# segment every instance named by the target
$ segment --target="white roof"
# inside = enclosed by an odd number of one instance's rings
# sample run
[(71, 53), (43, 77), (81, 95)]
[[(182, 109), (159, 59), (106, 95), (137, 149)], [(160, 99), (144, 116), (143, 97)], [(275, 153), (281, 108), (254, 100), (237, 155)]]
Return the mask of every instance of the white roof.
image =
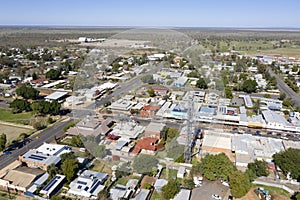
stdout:
[(189, 200), (190, 198), (191, 190), (185, 189), (181, 189), (179, 193), (175, 196), (173, 200)]
[(54, 100), (60, 99), (62, 97), (68, 94), (68, 92), (55, 92), (45, 97), (45, 99)]
[(62, 154), (71, 152), (71, 150), (68, 146), (64, 145), (54, 144), (45, 143), (43, 144), (39, 147), (36, 150), (36, 151), (47, 155), (56, 156), (60, 156)]

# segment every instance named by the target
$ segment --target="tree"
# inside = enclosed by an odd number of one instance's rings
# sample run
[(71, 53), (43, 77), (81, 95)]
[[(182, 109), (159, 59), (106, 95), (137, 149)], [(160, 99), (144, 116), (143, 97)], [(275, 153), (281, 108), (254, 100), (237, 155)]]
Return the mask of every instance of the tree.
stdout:
[(148, 93), (150, 97), (154, 97), (155, 96), (155, 92), (154, 89), (151, 88), (147, 90)]
[(234, 197), (238, 198), (242, 197), (247, 194), (251, 187), (251, 183), (248, 176), (240, 171), (237, 170), (235, 171), (229, 175), (229, 184), (231, 189), (231, 193)]
[(59, 70), (52, 69), (45, 73), (46, 78), (48, 78), (52, 80), (58, 80), (61, 74), (61, 71)]
[(97, 196), (97, 200), (109, 200), (109, 196), (110, 196), (108, 191), (104, 189), (103, 190), (99, 192)]
[(189, 178), (185, 179), (183, 181), (183, 187), (190, 190), (193, 190), (195, 186), (194, 183), (193, 179)]
[(13, 112), (16, 113), (18, 113), (24, 111), (31, 111), (31, 105), (27, 100), (21, 99), (15, 99), (14, 101), (10, 103), (10, 108), (13, 108)]
[(281, 93), (280, 94), (279, 100), (284, 100), (286, 97), (286, 93), (283, 92)]
[(248, 165), (248, 169), (252, 170), (255, 174), (258, 177), (263, 176), (267, 176), (269, 175), (268, 166), (266, 161), (262, 161), (256, 160), (252, 163), (249, 163)]
[(154, 156), (145, 154), (140, 154), (134, 159), (133, 164), (133, 170), (137, 172), (138, 173), (143, 174), (152, 175), (152, 171), (153, 167), (156, 167), (158, 163), (158, 161)]
[(141, 78), (141, 79), (143, 83), (154, 84), (155, 84), (155, 79), (154, 81), (153, 75), (146, 75)]
[(106, 149), (105, 145), (97, 145), (93, 148), (93, 152), (95, 156), (99, 158), (103, 158), (105, 157), (107, 152)]
[(145, 183), (144, 186), (144, 188), (150, 190), (152, 187), (153, 186), (149, 183)]
[(200, 166), (200, 170), (203, 175), (209, 180), (216, 180), (220, 178), (221, 179), (225, 181), (227, 181), (229, 176), (233, 171), (235, 169), (233, 164), (227, 156), (223, 153), (215, 155), (207, 155), (203, 158), (201, 163)]
[(244, 92), (250, 93), (255, 92), (256, 88), (258, 85), (256, 81), (255, 80), (251, 80), (249, 79), (245, 81), (244, 82), (242, 86)]
[(5, 149), (7, 141), (6, 134), (2, 133), (0, 136), (0, 151), (3, 151)]
[(23, 85), (17, 89), (16, 90), (16, 94), (19, 96), (21, 96), (26, 99), (37, 99), (39, 95), (39, 91), (35, 89), (30, 86)]
[(59, 173), (59, 170), (55, 164), (51, 164), (47, 166), (47, 173), (49, 174), (49, 178), (47, 179), (52, 179), (55, 175)]
[(70, 152), (69, 153), (65, 153), (61, 155), (60, 156), (62, 164), (65, 160), (70, 159), (76, 159), (76, 155), (75, 157), (74, 153)]
[(297, 181), (300, 181), (300, 159), (300, 149), (296, 149), (290, 148), (285, 151), (280, 152), (273, 155), (273, 159), (275, 163), (283, 172), (286, 176), (290, 171), (290, 175), (293, 179), (297, 179)]
[(162, 187), (162, 192), (163, 198), (167, 200), (172, 199), (174, 198), (176, 194), (180, 191), (180, 187), (179, 183), (178, 183), (174, 180), (169, 180), (167, 184), (166, 185)]
[(207, 89), (208, 87), (204, 79), (205, 78), (201, 78), (197, 81), (196, 85), (197, 87), (203, 89)]
[(64, 161), (62, 164), (61, 168), (63, 173), (66, 177), (66, 178), (69, 182), (73, 179), (76, 174), (79, 167), (78, 160), (76, 159), (69, 159), (69, 158), (65, 160)]
[(225, 98), (227, 98), (232, 99), (233, 97), (232, 91), (230, 87), (225, 87)]
[(43, 114), (43, 115), (47, 114), (54, 115), (60, 114), (59, 113), (61, 106), (57, 101), (47, 102), (49, 101), (38, 101), (31, 104), (31, 107), (34, 113), (39, 114)]
[(77, 136), (72, 137), (71, 140), (71, 145), (77, 147), (84, 147), (84, 145), (80, 137), (80, 136), (77, 135)]

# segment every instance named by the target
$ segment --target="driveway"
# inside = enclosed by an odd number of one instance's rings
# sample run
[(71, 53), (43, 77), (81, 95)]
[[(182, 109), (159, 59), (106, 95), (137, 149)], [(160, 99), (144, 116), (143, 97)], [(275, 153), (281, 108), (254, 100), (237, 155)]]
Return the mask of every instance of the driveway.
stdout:
[(197, 188), (193, 189), (192, 193), (191, 200), (209, 200), (214, 198), (210, 197), (214, 194), (216, 194), (222, 197), (223, 200), (230, 188), (223, 185), (222, 185), (220, 181), (212, 181), (204, 180), (202, 186)]

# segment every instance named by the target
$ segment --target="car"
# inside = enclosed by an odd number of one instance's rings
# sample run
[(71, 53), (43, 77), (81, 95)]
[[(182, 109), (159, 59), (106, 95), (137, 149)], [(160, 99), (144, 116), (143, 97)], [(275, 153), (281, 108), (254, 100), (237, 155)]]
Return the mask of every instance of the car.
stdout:
[(219, 195), (215, 194), (213, 194), (212, 197), (213, 199), (220, 200), (222, 199)]
[(228, 200), (233, 200), (233, 196), (229, 195), (228, 198)]
[(3, 154), (5, 155), (9, 155), (13, 153), (9, 151), (8, 151), (4, 151)]

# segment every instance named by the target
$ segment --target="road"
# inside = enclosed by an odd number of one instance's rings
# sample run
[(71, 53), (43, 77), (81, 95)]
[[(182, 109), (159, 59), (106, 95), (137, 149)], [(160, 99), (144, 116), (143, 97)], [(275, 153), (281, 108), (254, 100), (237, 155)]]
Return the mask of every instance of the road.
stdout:
[(269, 68), (269, 71), (270, 75), (275, 77), (276, 78), (278, 87), (280, 91), (285, 93), (287, 98), (291, 98), (294, 103), (295, 106), (300, 106), (300, 96), (289, 87), (281, 78), (281, 77), (276, 74)]
[(40, 137), (37, 139), (35, 138), (29, 143), (23, 147), (19, 149), (15, 150), (12, 151), (12, 154), (8, 155), (1, 155), (0, 158), (0, 170), (14, 161), (18, 159), (19, 155), (22, 155), (28, 151), (28, 150), (37, 148), (45, 142), (50, 142), (54, 140), (54, 137), (59, 137), (63, 135), (64, 133), (65, 132), (61, 129), (73, 120), (71, 119), (69, 119), (69, 120), (61, 122), (43, 131), (38, 135)]

